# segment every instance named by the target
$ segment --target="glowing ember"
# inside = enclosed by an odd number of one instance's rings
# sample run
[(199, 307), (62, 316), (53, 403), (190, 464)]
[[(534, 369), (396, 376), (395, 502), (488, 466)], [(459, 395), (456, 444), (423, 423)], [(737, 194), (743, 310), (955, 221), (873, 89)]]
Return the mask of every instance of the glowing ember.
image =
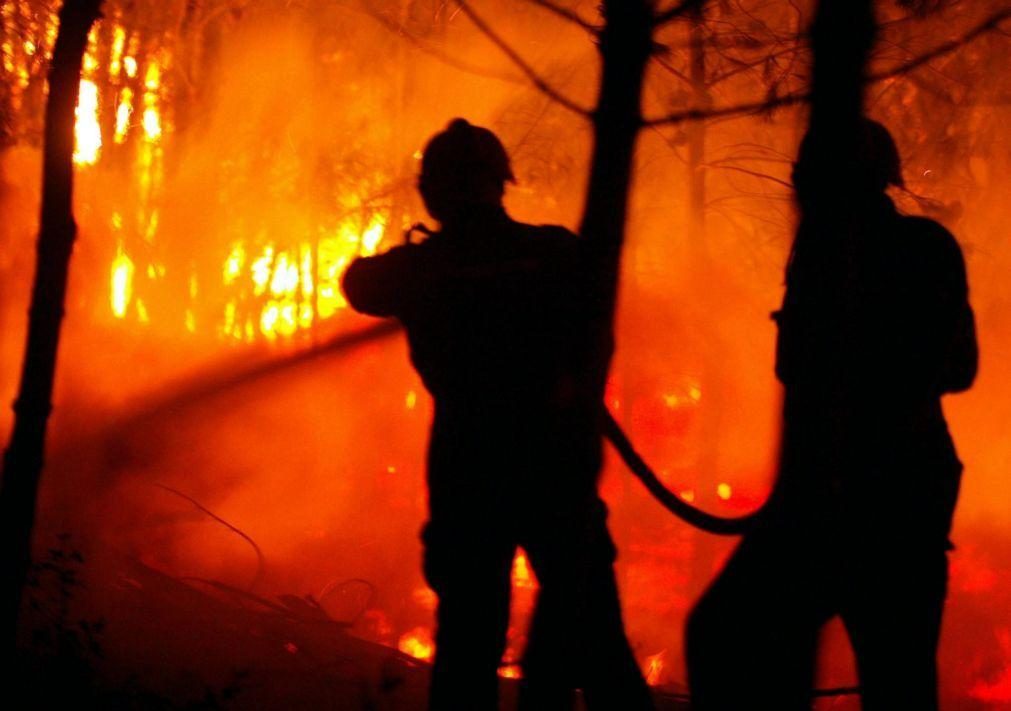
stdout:
[(510, 679), (518, 679), (522, 678), (522, 673), (519, 664), (505, 664), (499, 668), (498, 675), (503, 678)]
[(416, 604), (420, 607), (427, 610), (435, 610), (438, 600), (436, 593), (426, 586), (414, 590), (412, 594), (412, 598)]
[(665, 661), (666, 649), (656, 654), (646, 657), (642, 665), (642, 671), (647, 683), (651, 686), (655, 686), (660, 684), (665, 665)]
[(123, 251), (122, 243), (120, 243), (116, 256), (112, 263), (111, 272), (111, 285), (110, 304), (114, 315), (121, 319), (126, 316), (133, 294), (133, 278), (135, 269), (133, 261)]
[(398, 642), (398, 649), (402, 652), (415, 658), (425, 661), (429, 661), (434, 657), (435, 649), (434, 643), (428, 630), (423, 627), (418, 627), (401, 636)]
[(523, 588), (532, 588), (537, 587), (537, 581), (532, 571), (525, 553), (520, 549), (514, 558), (511, 576), (512, 583), (514, 587)]

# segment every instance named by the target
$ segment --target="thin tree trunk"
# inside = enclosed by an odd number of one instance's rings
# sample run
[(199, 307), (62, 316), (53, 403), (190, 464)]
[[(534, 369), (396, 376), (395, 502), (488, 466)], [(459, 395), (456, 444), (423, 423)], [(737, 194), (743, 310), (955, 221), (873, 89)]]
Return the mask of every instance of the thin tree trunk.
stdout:
[[(719, 460), (727, 375), (725, 365), (725, 347), (714, 315), (720, 313), (721, 305), (719, 291), (713, 289), (713, 267), (707, 237), (707, 123), (703, 118), (689, 123), (686, 129), (689, 173), (688, 182), (689, 251), (691, 268), (689, 280), (691, 294), (696, 303), (696, 313), (705, 315), (696, 328), (697, 354), (699, 361), (697, 374), (703, 396), (697, 408), (699, 448), (699, 456), (696, 464), (695, 503), (711, 511), (719, 501), (717, 494)], [(706, 56), (706, 20), (704, 3), (688, 10), (689, 32), (689, 74), (693, 106), (705, 108), (711, 105)], [(694, 530), (690, 576), (691, 594), (697, 595), (709, 584), (713, 574), (713, 562), (719, 547), (716, 540), (707, 532)]]
[(641, 127), (641, 96), (645, 67), (652, 49), (653, 7), (651, 0), (605, 0), (601, 9), (606, 23), (601, 33), (599, 47), (602, 57), (602, 74), (597, 106), (593, 115), (594, 143), (586, 200), (580, 226), (580, 234), (587, 241), (591, 255), (591, 266), (600, 278), (603, 322), (601, 332), (613, 342), (613, 323), (621, 256), (633, 174), (634, 149)]
[(90, 28), (98, 17), (101, 0), (66, 0), (60, 12), (58, 33), (49, 70), (49, 90), (45, 115), (42, 200), (35, 275), (20, 388), (14, 407), (15, 418), (12, 435), (5, 454), (0, 492), (0, 572), (3, 588), (3, 642), (6, 652), (14, 652), (22, 591), (31, 561), (31, 539), (51, 401), (60, 331), (63, 315), (69, 263), (76, 231), (72, 210), (75, 108), (78, 97), (81, 68)]
[[(689, 214), (693, 252), (696, 258), (707, 255), (705, 236), (706, 222), (706, 173), (705, 162), (706, 140), (706, 123), (703, 118), (689, 123), (686, 129), (688, 146), (689, 182)], [(700, 5), (691, 9), (689, 13), (690, 24), (689, 55), (690, 62), (689, 73), (693, 101), (692, 105), (698, 107), (707, 107), (711, 103), (707, 78), (706, 63), (704, 6)]]
[(859, 171), (855, 159), (859, 154), (860, 123), (864, 115), (864, 99), (868, 60), (876, 35), (873, 0), (820, 0), (812, 28), (812, 43), (814, 59), (810, 121), (810, 130), (814, 140), (813, 147), (821, 168), (815, 178), (818, 182), (817, 199), (819, 206), (839, 208), (826, 214), (847, 215), (851, 191), (858, 188)]

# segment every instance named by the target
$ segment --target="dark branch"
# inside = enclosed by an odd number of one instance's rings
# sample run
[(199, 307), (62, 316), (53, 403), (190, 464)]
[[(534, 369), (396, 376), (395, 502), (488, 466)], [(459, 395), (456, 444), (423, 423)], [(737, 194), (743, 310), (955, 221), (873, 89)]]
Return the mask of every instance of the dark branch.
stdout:
[(362, 8), (364, 13), (378, 22), (391, 32), (399, 36), (422, 52), (431, 56), (449, 66), (466, 73), (516, 84), (525, 84), (526, 82), (520, 77), (481, 67), (458, 59), (411, 33), (399, 23), (375, 11), (363, 3)]
[(454, 0), (461, 10), (482, 33), (506, 55), (510, 60), (529, 80), (536, 88), (557, 103), (567, 109), (584, 117), (590, 117), (591, 111), (566, 97), (553, 87), (544, 79), (496, 32), (478, 15), (474, 11), (465, 0)]
[(576, 12), (566, 8), (557, 5), (549, 0), (527, 0), (527, 1), (540, 7), (580, 27), (593, 35), (598, 35), (601, 28), (585, 20)]
[(771, 181), (787, 188), (791, 188), (794, 186), (789, 182), (768, 174), (734, 165), (709, 164), (707, 167), (714, 169), (733, 171), (759, 178)]
[(696, 108), (691, 108), (675, 112), (659, 117), (645, 120), (643, 125), (652, 126), (680, 123), (690, 121), (732, 116), (739, 116), (767, 112), (779, 108), (809, 101), (810, 92), (804, 92), (790, 94), (765, 100), (745, 103), (712, 109)]
[(869, 79), (873, 82), (881, 81), (907, 73), (927, 63), (936, 58), (943, 56), (959, 49), (963, 46), (970, 43), (985, 33), (1000, 29), (999, 25), (1006, 20), (1011, 19), (1011, 8), (1007, 8), (992, 15), (957, 39), (944, 43), (933, 49), (891, 70), (871, 75)]
[(262, 577), (265, 565), (265, 558), (260, 548), (253, 538), (240, 529), (214, 513), (201, 504), (198, 500), (178, 490), (163, 484), (154, 484), (158, 487), (187, 501), (203, 513), (241, 537), (252, 546), (257, 556), (257, 567), (255, 575), (248, 588), (249, 592), (254, 590)]
[[(712, 109), (690, 108), (643, 121), (646, 126), (653, 126), (674, 124), (690, 121), (761, 113), (784, 107), (806, 102), (810, 99), (810, 91), (791, 93), (761, 101), (750, 102)], [(876, 83), (909, 73), (933, 60), (958, 50), (988, 32), (999, 30), (1001, 23), (1011, 18), (1011, 9), (1005, 9), (992, 15), (955, 40), (944, 43), (935, 48), (889, 70), (870, 75), (868, 79), (869, 83)]]
[(705, 4), (706, 0), (683, 0), (672, 7), (657, 14), (654, 19), (654, 25), (657, 26), (667, 23), (682, 16), (691, 11), (701, 7)]

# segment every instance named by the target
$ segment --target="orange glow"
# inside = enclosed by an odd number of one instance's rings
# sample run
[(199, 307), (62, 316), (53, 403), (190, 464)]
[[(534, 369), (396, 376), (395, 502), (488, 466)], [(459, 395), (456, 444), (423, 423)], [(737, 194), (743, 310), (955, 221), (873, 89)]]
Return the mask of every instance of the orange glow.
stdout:
[[(76, 109), (75, 142), (82, 255), (75, 263), (74, 304), (86, 304), (91, 318), (69, 348), (89, 346), (88, 355), (64, 363), (88, 388), (108, 387), (109, 407), (211, 367), (282, 360), (316, 348), (326, 353), (326, 371), (292, 366), (279, 377), (242, 385), (242, 398), (223, 399), (220, 413), (199, 403), (187, 435), (199, 440), (202, 466), (177, 466), (178, 448), (165, 447), (163, 473), (251, 532), (272, 558), (270, 586), (315, 584), (311, 577), (363, 575), (382, 592), (353, 632), (427, 661), (434, 657), (432, 618), (438, 599), (418, 574), (416, 533), (424, 513), (424, 437), (432, 404), (400, 350), (383, 344), (331, 356), (326, 343), (369, 322), (351, 314), (339, 284), (353, 259), (382, 252), (400, 240), (403, 227), (425, 218), (414, 187), (423, 141), (456, 111), (494, 126), (513, 155), (518, 181), (507, 193), (508, 212), (522, 221), (577, 226), (590, 136), (574, 116), (536, 113), (512, 83), (495, 84), (436, 63), (409, 47), (377, 55), (374, 49), (399, 40), (374, 23), (345, 27), (361, 44), (317, 40), (314, 23), (272, 23), (290, 3), (268, 3), (247, 19), (213, 18), (213, 53), (206, 54), (200, 32), (159, 34), (157, 4), (109, 4), (108, 12), (88, 46)], [(707, 202), (714, 206), (705, 235), (689, 235), (681, 216), (689, 182), (676, 155), (683, 126), (644, 131), (641, 156), (651, 167), (636, 186), (615, 360), (604, 400), (673, 494), (718, 514), (758, 507), (775, 464), (780, 386), (773, 377), (773, 325), (764, 316), (780, 299), (782, 268), (791, 236), (789, 167), (803, 121), (784, 111), (751, 126), (753, 117), (707, 123)], [(613, 514), (609, 522), (620, 548), (622, 597), (632, 643), (644, 653), (641, 669), (651, 685), (683, 682), (679, 626), (699, 591), (709, 552), (695, 533), (654, 506), (609, 448), (601, 492)], [(968, 531), (982, 511), (997, 519), (1006, 451), (996, 426), (953, 397), (955, 439), (974, 469), (958, 521)], [(55, 19), (25, 18), (29, 32), (17, 28), (24, 2), (3, 4), (2, 64), (12, 85), (13, 110), (41, 115), (42, 101), (25, 88), (40, 86), (56, 32)], [(934, 200), (949, 186), (941, 168), (950, 168), (969, 184), (997, 184), (1006, 171), (974, 141), (973, 156), (938, 160), (926, 122), (903, 130), (903, 146), (918, 147), (907, 171), (915, 194)], [(501, 678), (516, 679), (539, 584), (527, 555), (520, 549), (511, 564), (511, 619)], [(516, 19), (502, 28), (524, 46), (546, 48), (537, 65), (574, 68), (565, 90), (589, 107), (595, 49), (579, 35), (587, 53), (559, 38), (557, 57)], [(957, 539), (961, 553), (953, 558), (954, 609), (980, 606), (1007, 588), (1006, 564), (966, 562), (966, 547)], [(989, 224), (1006, 223), (1006, 215), (972, 197), (950, 227), (981, 246), (968, 265), (989, 275), (1004, 273), (986, 252)], [(995, 704), (1011, 702), (1010, 654), (970, 665), (958, 691)], [(135, 545), (144, 549), (215, 560), (217, 540), (189, 534), (184, 520)], [(445, 38), (446, 52), (490, 69), (502, 60), (481, 42), (449, 46), (472, 29), (460, 22)], [(1005, 325), (993, 278), (977, 292), (991, 298), (980, 333), (1007, 350), (995, 324)], [(643, 112), (679, 106), (682, 93), (666, 95), (675, 82), (661, 72)], [(985, 124), (996, 107), (965, 107), (951, 126)], [(658, 38), (678, 64), (680, 25)], [(749, 98), (734, 84), (718, 88), (721, 106)], [(919, 91), (896, 77), (890, 90), (905, 103)], [(25, 153), (38, 153), (38, 125), (16, 126), (30, 140)], [(756, 185), (732, 164), (741, 161), (764, 176)], [(17, 151), (10, 151), (10, 175), (26, 174)], [(410, 58), (411, 72), (404, 76), (388, 57)], [(698, 236), (709, 254), (701, 262), (692, 247)], [(214, 570), (229, 583), (245, 570)], [(991, 647), (1003, 622), (987, 627)], [(895, 119), (883, 98), (882, 119)], [(979, 389), (969, 397), (993, 405)], [(197, 14), (215, 4), (195, 3)]]

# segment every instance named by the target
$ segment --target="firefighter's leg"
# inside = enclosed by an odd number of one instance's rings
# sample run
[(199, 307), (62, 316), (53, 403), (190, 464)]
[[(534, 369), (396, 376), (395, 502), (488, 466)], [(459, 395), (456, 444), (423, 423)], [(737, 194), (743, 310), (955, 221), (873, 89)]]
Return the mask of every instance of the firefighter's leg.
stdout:
[(740, 711), (744, 709), (763, 708), (791, 711), (809, 709), (818, 633), (830, 612), (821, 597), (819, 576), (814, 567), (809, 565), (811, 552), (799, 548), (793, 538), (756, 533), (743, 541), (721, 572), (693, 609), (686, 624), (686, 662), (693, 709), (697, 711)]
[(524, 544), (541, 587), (524, 660), (524, 679), (521, 689), (521, 709), (564, 708), (571, 704), (573, 688), (583, 688), (588, 709), (652, 709), (651, 698), (625, 635), (613, 569), (615, 549), (605, 524), (606, 510), (598, 499), (540, 521)]
[(498, 707), (498, 667), (504, 650), (509, 617), (510, 569), (515, 547), (503, 533), (487, 523), (453, 524), (434, 521), (429, 523), (423, 535), (425, 546), (424, 571), (429, 584), (438, 596), (436, 643), (436, 653), (431, 680), (430, 707), (439, 711), (495, 711)]
[(937, 546), (936, 550), (914, 552), (897, 550), (886, 556), (879, 550), (869, 554), (850, 578), (857, 583), (847, 596), (842, 616), (855, 651), (864, 711), (887, 711), (893, 709), (907, 709), (918, 711), (937, 711), (938, 699), (936, 655), (947, 583), (947, 559), (944, 550)]

